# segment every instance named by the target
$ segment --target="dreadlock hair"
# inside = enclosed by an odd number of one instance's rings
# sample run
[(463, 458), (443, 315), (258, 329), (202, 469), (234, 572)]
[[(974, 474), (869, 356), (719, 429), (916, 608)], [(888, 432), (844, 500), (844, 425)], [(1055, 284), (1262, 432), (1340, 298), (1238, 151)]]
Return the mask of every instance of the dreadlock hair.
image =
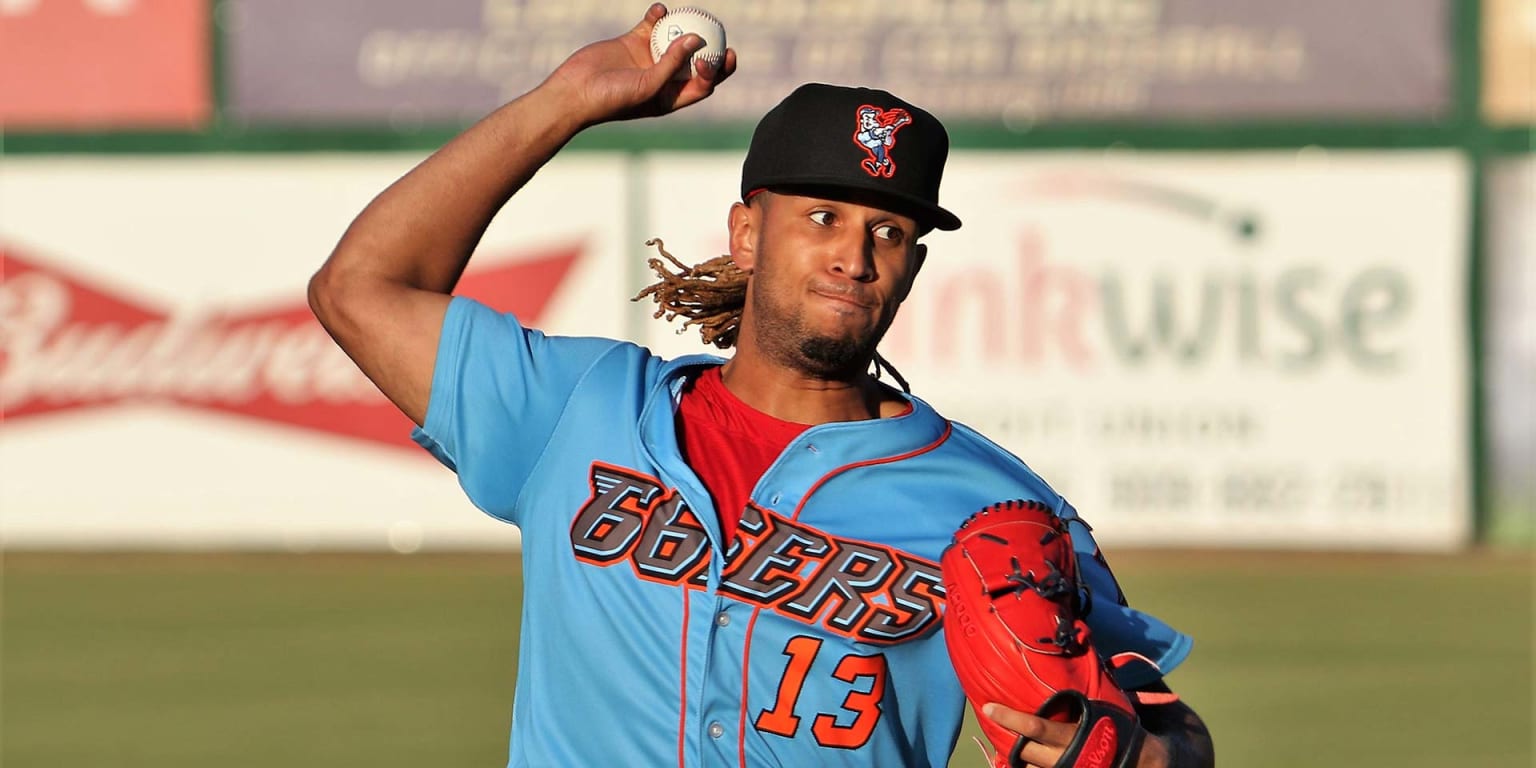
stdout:
[(671, 272), (661, 258), (651, 257), (646, 262), (660, 280), (645, 288), (631, 300), (640, 301), (649, 296), (658, 306), (652, 317), (672, 321), (684, 317), (679, 334), (691, 326), (698, 326), (703, 342), (725, 350), (735, 346), (746, 295), (747, 274), (736, 265), (729, 255), (721, 255), (690, 268), (668, 253), (661, 238), (646, 240), (646, 246), (653, 246), (677, 271)]
[[(722, 349), (735, 347), (746, 295), (748, 275), (736, 265), (728, 254), (718, 256), (691, 267), (672, 256), (665, 248), (661, 238), (646, 240), (646, 246), (654, 246), (662, 258), (651, 257), (646, 262), (659, 279), (639, 292), (631, 301), (641, 301), (649, 296), (658, 306), (652, 316), (670, 321), (683, 317), (678, 333), (697, 325), (703, 342)], [(908, 383), (895, 368), (876, 351), (873, 358), (873, 376), (879, 380), (883, 371), (888, 371), (904, 392), (911, 392)], [(677, 271), (669, 270), (667, 262)]]

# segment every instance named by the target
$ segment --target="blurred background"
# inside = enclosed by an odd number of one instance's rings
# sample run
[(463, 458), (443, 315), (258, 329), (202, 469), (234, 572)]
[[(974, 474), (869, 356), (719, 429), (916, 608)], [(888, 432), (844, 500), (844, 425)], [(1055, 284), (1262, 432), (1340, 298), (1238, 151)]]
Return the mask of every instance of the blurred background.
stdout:
[[(485, 236), (461, 290), (552, 332), (629, 338), (670, 356), (703, 348), (629, 299), (650, 281), (648, 237), (689, 263), (722, 253), (743, 150), (757, 117), (798, 84), (813, 80), (887, 88), (941, 116), (955, 145), (942, 196), (966, 226), (928, 237), (932, 256), (882, 349), (921, 397), (1020, 454), (1091, 520), (1133, 602), (1196, 635), (1196, 653), (1170, 680), (1211, 724), (1223, 766), (1533, 764), (1533, 565), (1536, 513), (1536, 0), (776, 0), (713, 0), (741, 69), (708, 103), (663, 119), (601, 127), (580, 136), (513, 201)], [(551, 0), (0, 0), (0, 766), (503, 765), (510, 712), (520, 591), (517, 531), (475, 511), (447, 472), (407, 441), (407, 423), (354, 369), (307, 312), (305, 282), (370, 198), (479, 116), (534, 86), (574, 48), (631, 27), (644, 4)], [(954, 765), (984, 764), (963, 742)]]

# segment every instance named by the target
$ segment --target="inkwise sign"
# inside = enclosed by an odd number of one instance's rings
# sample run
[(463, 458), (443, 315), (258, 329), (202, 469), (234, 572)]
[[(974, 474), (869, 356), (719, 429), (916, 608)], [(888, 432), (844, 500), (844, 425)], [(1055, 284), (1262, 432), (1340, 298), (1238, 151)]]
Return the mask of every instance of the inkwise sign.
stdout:
[[(87, 409), (103, 409), (127, 403), (157, 403), (169, 408), (204, 409), (362, 440), (414, 448), (408, 437), (410, 423), (356, 368), (313, 317), (302, 295), (274, 307), (208, 307), (189, 312), (173, 312), (129, 298), (84, 276), (51, 265), (45, 256), (0, 242), (5, 279), (0, 284), (0, 410), (7, 420), (19, 422)], [(582, 244), (517, 254), (511, 261), (496, 253), (484, 258), (499, 265), (470, 271), (457, 291), (537, 325), (549, 301), (583, 253)]]
[[(1413, 304), (1412, 264), (1402, 264), (1395, 254), (1373, 260), (1331, 258), (1326, 251), (1278, 259), (1266, 254), (1268, 241), (1291, 236), (1265, 207), (1243, 205), (1130, 175), (1066, 172), (1040, 175), (1018, 191), (1022, 207), (1053, 212), (1022, 224), (984, 266), (942, 278), (927, 295), (934, 315), (959, 321), (933, 328), (927, 340), (901, 333), (890, 339), (897, 347), (926, 343), (936, 360), (955, 363), (969, 350), (984, 349), (986, 362), (1038, 367), (1058, 364), (1085, 374), (1101, 368), (1140, 369), (1161, 366), (1194, 370), (1234, 365), (1256, 372), (1303, 374), (1336, 361), (1360, 371), (1390, 372), (1401, 363), (1404, 327)], [(1103, 230), (1071, 228), (1071, 219), (1088, 212)], [(1108, 239), (1106, 249), (1088, 243)]]
[(1363, 545), (1438, 545), (1456, 541), (1466, 529), (1468, 455), (1465, 167), (1449, 153), (1285, 153), (959, 159), (954, 207), (967, 223), (956, 235), (937, 239), (913, 293), (882, 349), (922, 394), (954, 418), (982, 429), (1029, 463), (1109, 535), (1147, 541), (1282, 544), (1351, 539)]

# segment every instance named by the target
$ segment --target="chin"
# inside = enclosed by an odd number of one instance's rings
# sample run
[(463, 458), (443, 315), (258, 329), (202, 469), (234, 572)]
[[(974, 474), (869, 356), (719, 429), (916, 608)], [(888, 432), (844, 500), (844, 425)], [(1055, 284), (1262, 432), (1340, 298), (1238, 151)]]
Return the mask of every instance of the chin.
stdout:
[(809, 372), (822, 376), (840, 378), (866, 370), (873, 354), (874, 345), (867, 340), (849, 336), (824, 336), (805, 339), (799, 345), (800, 356), (806, 361)]

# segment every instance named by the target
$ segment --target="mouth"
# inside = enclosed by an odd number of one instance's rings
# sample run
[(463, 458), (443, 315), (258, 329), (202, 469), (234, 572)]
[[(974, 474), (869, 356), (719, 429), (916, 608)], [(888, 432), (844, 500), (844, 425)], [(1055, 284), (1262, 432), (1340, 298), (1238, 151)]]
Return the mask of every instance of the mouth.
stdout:
[(873, 303), (854, 290), (845, 290), (824, 286), (816, 286), (811, 288), (811, 293), (835, 303), (865, 310), (874, 309)]

